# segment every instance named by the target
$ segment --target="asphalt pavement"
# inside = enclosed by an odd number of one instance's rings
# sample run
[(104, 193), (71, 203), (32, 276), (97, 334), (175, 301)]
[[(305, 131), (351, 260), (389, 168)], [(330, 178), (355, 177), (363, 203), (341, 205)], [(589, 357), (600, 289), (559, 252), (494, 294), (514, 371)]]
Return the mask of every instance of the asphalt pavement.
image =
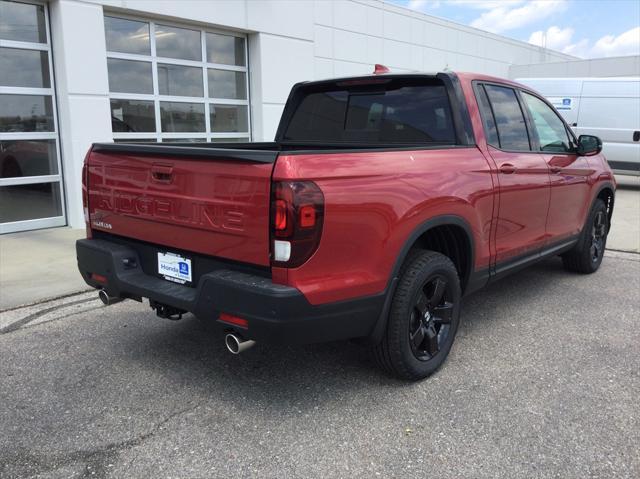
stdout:
[(607, 252), (602, 268), (595, 275), (585, 276), (564, 272), (558, 259), (547, 260), (465, 299), (461, 328), (448, 361), (432, 378), (414, 384), (395, 380), (376, 369), (362, 345), (346, 342), (294, 347), (272, 347), (263, 343), (237, 357), (225, 350), (222, 336), (190, 315), (178, 323), (156, 318), (148, 306), (131, 301), (104, 308), (88, 293), (36, 306), (3, 312), (0, 330), (0, 478), (125, 477), (295, 477), (588, 478), (640, 478), (640, 254)]

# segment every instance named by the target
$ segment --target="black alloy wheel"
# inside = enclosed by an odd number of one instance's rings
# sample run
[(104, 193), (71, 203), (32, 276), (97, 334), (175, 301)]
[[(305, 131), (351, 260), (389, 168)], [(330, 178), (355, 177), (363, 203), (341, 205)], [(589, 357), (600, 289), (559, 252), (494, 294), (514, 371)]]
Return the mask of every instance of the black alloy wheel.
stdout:
[(449, 336), (450, 328), (454, 306), (451, 301), (451, 292), (447, 291), (448, 282), (446, 278), (440, 275), (436, 275), (428, 280), (419, 290), (411, 313), (409, 333), (412, 352), (419, 359), (423, 361), (429, 360), (439, 353)]
[(601, 210), (595, 214), (591, 235), (591, 244), (590, 251), (592, 262), (597, 262), (600, 258), (604, 251), (604, 247), (607, 227), (606, 224), (606, 212)]
[(610, 212), (602, 199), (596, 199), (591, 209), (578, 241), (572, 249), (562, 255), (562, 258), (565, 269), (574, 272), (585, 274), (589, 274), (597, 271), (603, 261), (610, 221)]
[(450, 258), (438, 252), (425, 250), (414, 250), (409, 255), (402, 268), (396, 289), (392, 299), (385, 332), (382, 338), (373, 348), (373, 355), (377, 363), (384, 369), (396, 377), (411, 380), (422, 379), (434, 373), (445, 361), (451, 349), (459, 324), (461, 297), (461, 289), (458, 271)]

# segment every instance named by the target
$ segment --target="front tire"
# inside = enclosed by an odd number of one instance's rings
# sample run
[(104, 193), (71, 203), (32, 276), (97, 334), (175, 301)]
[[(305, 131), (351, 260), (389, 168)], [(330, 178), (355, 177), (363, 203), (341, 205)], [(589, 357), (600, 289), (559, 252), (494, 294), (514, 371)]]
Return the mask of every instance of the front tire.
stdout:
[(563, 265), (569, 271), (585, 274), (590, 274), (596, 271), (600, 266), (603, 259), (609, 227), (609, 220), (606, 205), (601, 199), (597, 199), (594, 204), (589, 214), (588, 218), (579, 240), (572, 250), (562, 255)]
[(380, 343), (374, 347), (374, 356), (377, 362), (384, 370), (402, 379), (415, 380), (423, 379), (436, 371), (444, 362), (452, 346), (458, 328), (461, 297), (460, 282), (456, 268), (449, 258), (439, 253), (431, 251), (416, 251), (411, 254), (402, 271), (397, 288), (393, 297), (385, 333)]

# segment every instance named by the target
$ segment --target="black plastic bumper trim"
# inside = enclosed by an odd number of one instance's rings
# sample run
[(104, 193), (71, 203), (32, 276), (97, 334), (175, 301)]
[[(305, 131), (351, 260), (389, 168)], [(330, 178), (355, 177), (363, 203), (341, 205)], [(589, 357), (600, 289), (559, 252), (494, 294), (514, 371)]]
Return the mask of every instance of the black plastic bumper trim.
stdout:
[[(95, 288), (104, 289), (112, 296), (136, 298), (142, 297), (195, 314), (199, 319), (216, 321), (222, 329), (235, 329), (229, 325), (217, 321), (220, 311), (248, 319), (249, 327), (240, 331), (246, 339), (289, 344), (309, 343), (363, 337), (371, 334), (384, 303), (385, 293), (357, 299), (313, 306), (297, 288), (273, 283), (271, 279), (228, 269), (220, 269), (202, 275), (196, 288), (180, 285), (142, 272), (137, 252), (133, 248), (108, 241), (96, 239), (77, 240), (76, 249), (79, 269), (86, 283)], [(107, 277), (106, 285), (100, 284), (91, 278), (92, 272)]]

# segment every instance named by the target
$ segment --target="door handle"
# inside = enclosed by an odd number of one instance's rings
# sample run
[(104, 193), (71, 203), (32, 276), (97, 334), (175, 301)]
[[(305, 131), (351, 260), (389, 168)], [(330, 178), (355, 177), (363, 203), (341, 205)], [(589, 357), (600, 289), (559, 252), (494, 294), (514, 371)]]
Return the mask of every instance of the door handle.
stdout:
[(152, 177), (154, 181), (162, 183), (170, 183), (172, 180), (172, 172), (173, 168), (171, 166), (161, 165), (152, 165), (151, 171)]
[(640, 141), (640, 131), (634, 131), (633, 134), (633, 141), (636, 142)]
[(557, 166), (551, 166), (550, 169), (551, 172), (554, 173), (559, 173), (562, 169), (561, 167)]
[(517, 169), (514, 165), (507, 163), (505, 163), (500, 166), (499, 171), (504, 174), (510, 174), (514, 173)]

